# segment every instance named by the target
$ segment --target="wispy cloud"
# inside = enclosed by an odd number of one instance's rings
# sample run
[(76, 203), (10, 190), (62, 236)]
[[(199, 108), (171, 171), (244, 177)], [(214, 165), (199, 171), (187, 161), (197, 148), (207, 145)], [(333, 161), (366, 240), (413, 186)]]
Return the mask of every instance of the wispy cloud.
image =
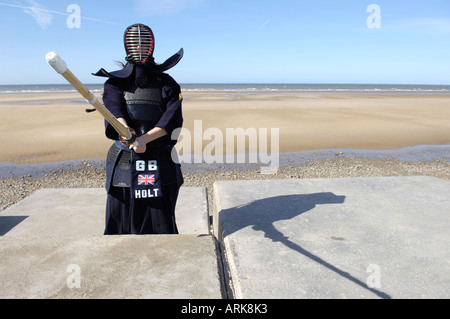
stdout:
[(439, 19), (433, 18), (435, 19), (426, 18), (422, 18), (424, 19), (416, 19), (410, 22), (413, 24), (419, 27), (424, 28), (429, 31), (439, 32), (446, 33), (450, 33), (450, 19), (441, 18)]
[(446, 18), (414, 18), (412, 19), (403, 19), (396, 22), (390, 25), (388, 25), (385, 27), (391, 30), (411, 31), (415, 32), (438, 33), (450, 33), (450, 19)]
[[(50, 25), (52, 24), (55, 15), (59, 15), (68, 16), (72, 14), (65, 12), (61, 12), (47, 9), (46, 7), (39, 3), (33, 0), (26, 0), (30, 4), (27, 6), (22, 4), (17, 1), (13, 1), (17, 4), (3, 3), (0, 2), (0, 6), (4, 6), (22, 9), (24, 13), (25, 13), (33, 17), (38, 24), (42, 29), (46, 29)], [(100, 20), (98, 19), (81, 16), (80, 19), (87, 20), (101, 23), (110, 24), (120, 25), (118, 23)]]
[(266, 27), (271, 21), (271, 19), (266, 20), (261, 26), (260, 26), (258, 30), (260, 31)]
[(137, 13), (142, 16), (152, 16), (156, 15), (172, 13), (181, 11), (192, 6), (195, 6), (199, 4), (204, 2), (206, 0), (135, 0), (135, 4), (134, 6)]
[[(24, 13), (25, 13), (33, 17), (37, 23), (42, 29), (46, 29), (48, 27), (47, 26), (51, 25), (54, 18), (53, 16), (47, 8), (41, 4), (33, 0), (27, 0), (29, 6), (25, 6), (16, 1), (13, 1), (18, 5), (10, 5), (10, 6), (19, 8), (23, 9)], [(5, 4), (3, 5), (7, 5), (9, 4)]]

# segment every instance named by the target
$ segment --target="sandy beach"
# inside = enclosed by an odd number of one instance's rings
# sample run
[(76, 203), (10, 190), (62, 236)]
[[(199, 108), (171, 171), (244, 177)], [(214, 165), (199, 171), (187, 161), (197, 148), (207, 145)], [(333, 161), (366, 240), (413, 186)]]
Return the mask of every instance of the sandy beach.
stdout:
[[(226, 128), (261, 129), (279, 128), (279, 152), (286, 152), (325, 149), (353, 149), (388, 150), (417, 145), (450, 145), (450, 94), (354, 93), (240, 93), (231, 92), (184, 92), (184, 128), (194, 133), (194, 121), (201, 120), (203, 132), (209, 128), (219, 128), (225, 136)], [(0, 162), (11, 162), (19, 164), (52, 162), (79, 159), (104, 158), (111, 143), (104, 135), (103, 120), (99, 113), (86, 113), (85, 109), (91, 107), (76, 93), (56, 93), (52, 94), (0, 94), (0, 109), (2, 120), (0, 124), (3, 140), (8, 142), (8, 147), (4, 147), (0, 155)], [(203, 148), (211, 141), (204, 139)]]

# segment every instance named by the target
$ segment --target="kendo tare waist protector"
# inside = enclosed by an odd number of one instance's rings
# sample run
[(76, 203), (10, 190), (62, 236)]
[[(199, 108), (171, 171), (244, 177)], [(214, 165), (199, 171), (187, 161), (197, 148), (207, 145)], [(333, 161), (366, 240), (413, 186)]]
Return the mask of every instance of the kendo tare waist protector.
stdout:
[(132, 198), (136, 200), (155, 198), (159, 198), (163, 196), (162, 191), (162, 184), (159, 164), (157, 159), (148, 159), (148, 156), (140, 156), (140, 154), (133, 153), (131, 164), (132, 175), (131, 180), (131, 185), (130, 189)]

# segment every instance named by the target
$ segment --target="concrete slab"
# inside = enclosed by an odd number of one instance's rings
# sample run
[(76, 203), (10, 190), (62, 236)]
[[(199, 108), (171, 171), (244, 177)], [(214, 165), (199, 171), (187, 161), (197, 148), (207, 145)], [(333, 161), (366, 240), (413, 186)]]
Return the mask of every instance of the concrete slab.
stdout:
[(197, 235), (210, 234), (210, 224), (208, 207), (207, 192), (206, 187), (181, 187), (179, 197), (177, 204), (176, 211), (176, 219), (180, 234), (193, 234)]
[(103, 235), (105, 224), (105, 217), (106, 195), (104, 189), (42, 189), (6, 210), (0, 213), (0, 234), (5, 237), (44, 236), (64, 236), (68, 237), (75, 236), (83, 237), (88, 236)]
[(370, 178), (218, 182), (214, 185), (215, 209), (213, 213), (214, 233), (222, 243), (235, 298), (279, 298), (283, 299), (298, 298), (450, 298), (450, 181), (429, 177), (388, 177), (384, 178)]
[[(106, 190), (102, 189), (43, 189), (6, 210), (0, 213), (0, 236), (12, 237), (31, 236), (94, 236), (103, 234), (105, 225)], [(196, 235), (209, 234), (209, 222), (206, 189), (201, 187), (181, 187), (176, 210), (176, 216), (180, 234), (192, 234)]]
[(105, 189), (43, 189), (0, 214), (0, 298), (17, 298), (21, 299), (44, 298), (70, 299), (78, 298), (101, 299), (105, 298), (180, 299), (222, 299), (221, 264), (216, 253), (217, 241), (210, 235), (206, 188), (184, 188), (180, 192), (176, 215), (181, 235), (175, 236), (103, 236), (106, 198)]
[(218, 299), (222, 298), (215, 239), (211, 236), (171, 235), (167, 236), (133, 236), (49, 237), (31, 238), (27, 237), (15, 238), (0, 237), (0, 299), (19, 299), (87, 299), (125, 299), (129, 298), (138, 299)]

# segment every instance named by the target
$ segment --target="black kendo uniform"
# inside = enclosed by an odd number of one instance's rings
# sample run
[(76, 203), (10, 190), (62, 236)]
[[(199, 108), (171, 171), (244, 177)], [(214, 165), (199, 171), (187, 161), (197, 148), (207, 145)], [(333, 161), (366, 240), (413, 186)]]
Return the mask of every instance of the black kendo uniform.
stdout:
[(133, 52), (127, 43), (127, 34), (130, 30), (141, 38), (146, 30), (153, 42), (153, 33), (146, 25), (130, 25), (125, 34), (125, 44), (128, 55), (127, 64), (122, 70), (110, 73), (102, 69), (94, 75), (110, 78), (105, 82), (103, 100), (104, 104), (116, 118), (124, 118), (130, 128), (134, 129), (137, 136), (142, 136), (155, 127), (163, 128), (169, 134), (148, 144), (145, 154), (137, 154), (119, 142), (120, 137), (110, 124), (106, 122), (106, 136), (115, 141), (107, 154), (107, 198), (105, 235), (136, 234), (178, 234), (175, 216), (175, 208), (180, 187), (184, 183), (180, 165), (171, 157), (176, 140), (172, 140), (172, 132), (183, 125), (181, 88), (175, 80), (163, 72), (171, 68), (179, 62), (184, 54), (182, 49), (163, 64), (157, 66), (152, 60), (153, 46), (150, 53), (150, 62), (138, 63), (133, 58)]

